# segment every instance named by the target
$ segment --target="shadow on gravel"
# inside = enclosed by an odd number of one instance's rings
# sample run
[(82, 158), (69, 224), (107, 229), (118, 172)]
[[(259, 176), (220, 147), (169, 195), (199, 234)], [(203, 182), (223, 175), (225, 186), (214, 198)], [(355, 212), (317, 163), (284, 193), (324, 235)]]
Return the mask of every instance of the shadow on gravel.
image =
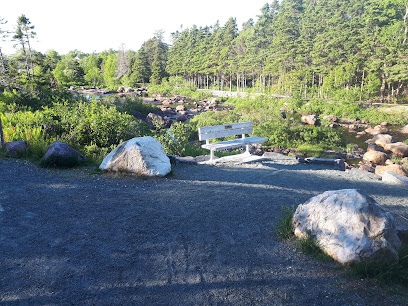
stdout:
[(349, 289), (344, 289), (340, 284), (345, 281), (334, 268), (334, 263), (321, 263), (294, 252), (289, 245), (279, 242), (274, 231), (275, 224), (280, 218), (280, 206), (301, 204), (315, 194), (331, 189), (356, 188), (376, 198), (378, 202), (392, 209), (402, 210), (407, 208), (408, 191), (376, 182), (348, 180), (343, 172), (329, 171), (312, 172), (293, 167), (264, 169), (246, 168), (223, 168), (207, 166), (176, 166), (174, 177), (157, 179), (113, 178), (102, 176), (82, 178), (56, 176), (42, 169), (28, 169), (0, 162), (0, 204), (3, 210), (0, 214), (0, 301), (9, 304), (175, 304), (179, 305), (202, 304), (234, 304), (241, 305), (258, 304), (323, 305), (329, 302), (333, 305), (356, 304), (370, 304), (369, 298), (362, 298)]

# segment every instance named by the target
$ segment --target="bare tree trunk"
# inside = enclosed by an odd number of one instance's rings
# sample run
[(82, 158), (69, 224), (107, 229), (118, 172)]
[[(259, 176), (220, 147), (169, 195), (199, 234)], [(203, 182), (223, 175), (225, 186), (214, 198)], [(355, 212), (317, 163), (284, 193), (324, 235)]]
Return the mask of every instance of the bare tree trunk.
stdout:
[(4, 145), (4, 137), (2, 125), (1, 114), (0, 117), (0, 147), (3, 147)]
[(408, 29), (407, 21), (408, 15), (408, 5), (406, 2), (405, 5), (405, 14), (403, 18), (404, 24), (404, 37), (403, 44), (405, 44), (407, 39)]
[(34, 76), (34, 72), (33, 61), (31, 48), (28, 36), (27, 37), (27, 43), (29, 52), (31, 71), (31, 75)]
[(382, 84), (380, 90), (380, 98), (381, 102), (384, 102), (385, 91), (386, 83), (385, 75), (384, 73), (381, 75), (382, 79)]
[(2, 67), (2, 72), (5, 76), (6, 72), (6, 68), (4, 59), (1, 48), (0, 46), (0, 60)]
[(363, 70), (361, 85), (360, 94), (360, 101), (362, 100), (362, 96), (364, 85), (365, 75), (365, 71)]

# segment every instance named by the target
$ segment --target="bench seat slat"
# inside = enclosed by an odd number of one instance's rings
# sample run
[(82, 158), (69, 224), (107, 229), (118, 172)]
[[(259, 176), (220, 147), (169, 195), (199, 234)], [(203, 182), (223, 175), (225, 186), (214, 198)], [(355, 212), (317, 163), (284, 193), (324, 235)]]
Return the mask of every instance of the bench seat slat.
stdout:
[(267, 141), (267, 139), (266, 138), (256, 137), (249, 137), (247, 138), (242, 139), (237, 139), (221, 142), (209, 144), (206, 144), (202, 145), (202, 147), (210, 150), (219, 151), (223, 150), (236, 148), (244, 146), (249, 144), (260, 143)]

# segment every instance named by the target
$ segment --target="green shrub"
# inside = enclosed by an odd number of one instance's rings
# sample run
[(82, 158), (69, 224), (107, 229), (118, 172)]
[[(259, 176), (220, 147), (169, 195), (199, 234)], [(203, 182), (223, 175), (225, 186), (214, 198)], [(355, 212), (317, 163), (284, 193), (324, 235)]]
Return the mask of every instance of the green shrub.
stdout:
[(197, 156), (203, 154), (204, 150), (200, 148), (198, 144), (192, 143), (190, 140), (193, 133), (189, 125), (179, 122), (173, 123), (170, 129), (163, 128), (163, 123), (159, 121), (154, 119), (153, 124), (155, 125), (156, 131), (154, 136), (163, 146), (167, 154), (179, 156)]
[(139, 121), (127, 114), (118, 112), (114, 106), (109, 106), (104, 102), (97, 100), (93, 100), (89, 102), (54, 103), (52, 107), (46, 107), (42, 110), (38, 110), (34, 112), (28, 111), (20, 111), (13, 113), (6, 113), (2, 114), (2, 118), (5, 141), (27, 140), (29, 143), (28, 157), (40, 159), (50, 144), (56, 140), (63, 142), (75, 148), (85, 154), (90, 153), (91, 157), (99, 159), (114, 147), (123, 141), (140, 136), (150, 135), (151, 131), (147, 124)]

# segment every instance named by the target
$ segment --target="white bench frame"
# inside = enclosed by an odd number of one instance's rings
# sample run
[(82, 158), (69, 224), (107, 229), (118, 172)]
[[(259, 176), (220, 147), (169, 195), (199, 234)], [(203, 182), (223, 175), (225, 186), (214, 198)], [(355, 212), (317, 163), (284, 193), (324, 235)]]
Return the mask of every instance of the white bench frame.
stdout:
[[(244, 154), (250, 155), (249, 150), (249, 145), (252, 144), (266, 142), (267, 140), (266, 138), (256, 137), (246, 137), (246, 134), (251, 134), (253, 131), (253, 127), (252, 122), (242, 122), (240, 123), (236, 123), (206, 127), (202, 127), (198, 129), (199, 139), (201, 141), (205, 140), (207, 142), (201, 146), (209, 150), (210, 150), (210, 162), (213, 163), (214, 161), (214, 152), (217, 151), (242, 147), (246, 146), (246, 150)], [(237, 135), (242, 135), (242, 138), (214, 143), (210, 143), (209, 140), (212, 139), (230, 136), (234, 136)]]

